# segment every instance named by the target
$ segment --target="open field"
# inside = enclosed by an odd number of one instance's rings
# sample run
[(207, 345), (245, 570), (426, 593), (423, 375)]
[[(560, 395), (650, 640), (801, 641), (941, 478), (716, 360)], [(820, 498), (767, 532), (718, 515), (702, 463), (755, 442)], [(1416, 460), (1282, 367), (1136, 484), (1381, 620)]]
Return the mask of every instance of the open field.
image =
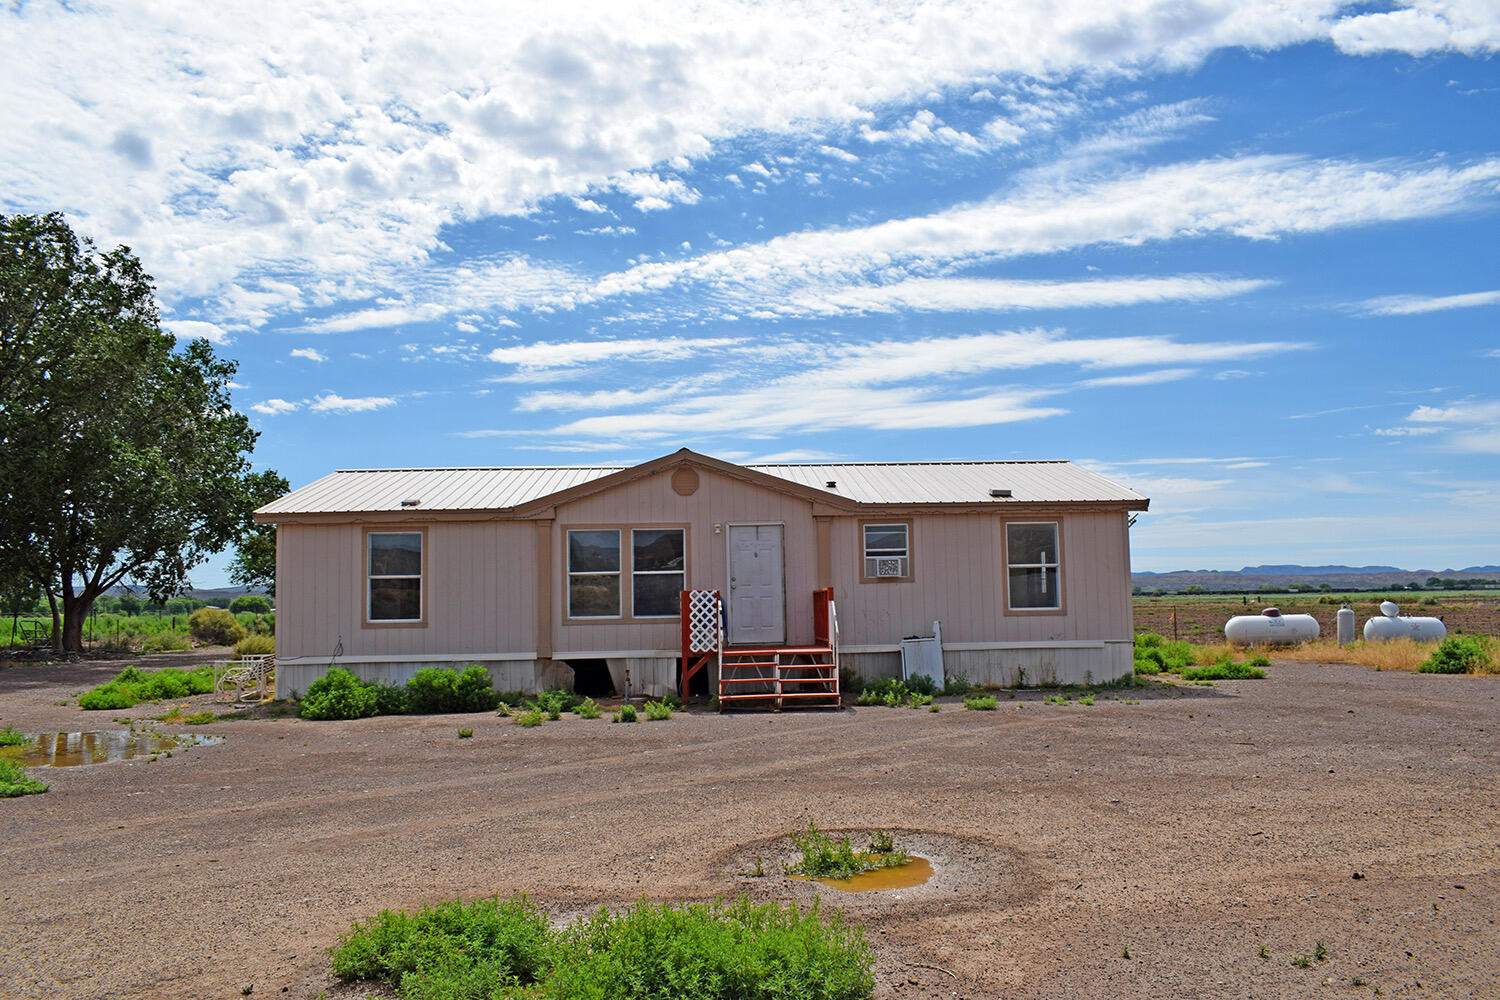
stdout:
[[(865, 926), (878, 952), (878, 997), (1302, 997), (1319, 993), (1408, 997), (1494, 996), (1500, 969), (1500, 778), (1500, 678), (1423, 675), (1277, 661), (1268, 680), (1121, 692), (1139, 704), (1042, 705), (1042, 692), (1025, 692), (990, 712), (862, 708), (843, 712), (723, 717), (697, 712), (633, 726), (569, 717), (528, 730), (489, 715), (398, 717), (322, 724), (281, 717), (201, 726), (227, 739), (152, 761), (44, 771), (52, 792), (0, 802), (6, 845), (0, 883), (0, 976), (9, 997), (233, 997), (252, 984), (255, 996), (366, 996), (328, 978), (325, 950), (357, 918), (445, 899), (526, 892), (559, 917), (635, 899), (702, 899), (747, 892), (756, 900), (810, 900), (813, 887), (780, 875), (786, 834), (813, 820), (826, 829), (892, 828), (909, 849), (932, 858), (938, 874), (926, 887), (872, 895), (823, 894)], [(143, 719), (170, 706), (91, 714), (57, 702), (117, 671), (119, 662), (0, 669), (0, 723), (28, 730), (108, 728), (114, 715)], [(1297, 966), (1322, 941), (1328, 957)], [(759, 856), (770, 875), (743, 877)]]
[[(1251, 596), (1229, 595), (1174, 595), (1158, 597), (1134, 596), (1133, 603), (1136, 632), (1153, 632), (1198, 643), (1219, 643), (1224, 641), (1223, 626), (1234, 615), (1257, 614), (1265, 607), (1274, 606), (1289, 614), (1310, 614), (1319, 621), (1324, 639), (1336, 638), (1336, 614), (1346, 596), (1336, 592), (1330, 595), (1304, 594), (1282, 594)], [(1443, 618), (1451, 634), (1474, 634), (1500, 635), (1500, 595), (1490, 591), (1394, 593), (1389, 595), (1352, 594), (1347, 597), (1357, 617), (1356, 635), (1360, 634), (1367, 618), (1379, 615), (1378, 604), (1387, 597), (1399, 604), (1403, 615)], [(1173, 612), (1176, 616), (1174, 637)]]

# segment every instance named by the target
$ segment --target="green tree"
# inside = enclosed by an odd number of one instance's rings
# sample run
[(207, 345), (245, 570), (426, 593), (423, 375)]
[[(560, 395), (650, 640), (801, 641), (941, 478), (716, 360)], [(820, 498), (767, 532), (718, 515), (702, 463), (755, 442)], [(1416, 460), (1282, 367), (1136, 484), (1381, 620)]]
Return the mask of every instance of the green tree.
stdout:
[[(262, 589), (274, 597), (275, 583), (276, 526), (272, 524), (255, 524), (251, 518), (247, 517), (230, 570), (230, 581), (236, 585), (254, 589)], [(247, 510), (251, 511), (288, 493), (290, 489), (288, 481), (273, 470), (261, 473), (253, 473), (246, 479), (246, 496)]]
[(246, 594), (236, 598), (230, 603), (229, 610), (233, 613), (238, 614), (242, 613), (267, 614), (272, 610), (269, 601), (263, 596), (255, 594)]
[(96, 597), (127, 578), (142, 584), (154, 603), (180, 592), (190, 569), (235, 540), (247, 522), (246, 485), (255, 433), (230, 403), (229, 382), (237, 366), (216, 356), (207, 341), (194, 340), (181, 347), (161, 328), (152, 280), (126, 246), (100, 254), (88, 239), (80, 241), (60, 214), (0, 216), (0, 578), (19, 573), (40, 587), (52, 611), (57, 648), (80, 652), (84, 622)]

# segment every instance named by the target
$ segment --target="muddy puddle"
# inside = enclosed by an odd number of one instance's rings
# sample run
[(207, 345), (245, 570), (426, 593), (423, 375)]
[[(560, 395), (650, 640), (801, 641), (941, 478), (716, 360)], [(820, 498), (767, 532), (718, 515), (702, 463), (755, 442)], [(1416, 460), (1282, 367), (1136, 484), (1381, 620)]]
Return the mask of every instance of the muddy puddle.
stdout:
[(173, 734), (120, 730), (102, 731), (60, 732), (39, 734), (26, 744), (0, 748), (0, 755), (28, 766), (72, 767), (149, 757), (185, 747), (207, 745), (221, 742), (223, 737), (189, 734)]
[[(868, 871), (849, 878), (822, 877), (811, 880), (845, 892), (852, 893), (911, 888), (925, 883), (934, 875), (931, 863), (926, 857), (912, 856), (907, 864)], [(806, 876), (792, 876), (800, 880), (806, 880)]]

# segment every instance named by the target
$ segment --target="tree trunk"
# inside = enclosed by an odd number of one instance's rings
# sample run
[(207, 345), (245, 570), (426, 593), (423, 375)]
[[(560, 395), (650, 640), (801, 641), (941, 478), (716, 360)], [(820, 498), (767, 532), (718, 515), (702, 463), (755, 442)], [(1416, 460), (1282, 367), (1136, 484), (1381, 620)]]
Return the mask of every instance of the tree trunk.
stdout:
[(83, 653), (83, 629), (96, 596), (87, 586), (81, 594), (66, 596), (64, 602), (62, 641), (61, 651), (68, 653)]

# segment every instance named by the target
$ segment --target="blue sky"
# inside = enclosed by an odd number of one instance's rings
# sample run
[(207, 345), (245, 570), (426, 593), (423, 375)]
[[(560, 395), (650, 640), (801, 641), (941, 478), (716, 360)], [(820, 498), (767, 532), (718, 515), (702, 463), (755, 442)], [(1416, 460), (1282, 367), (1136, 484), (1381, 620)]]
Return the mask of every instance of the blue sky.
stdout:
[[(1484, 0), (1374, 4), (1060, 0), (1049, 4), (620, 4), (322, 5), (267, 14), (260, 4), (22, 4), (0, 12), (1, 72), (0, 211), (61, 211), (101, 245), (130, 244), (156, 278), (167, 326), (180, 336), (206, 336), (241, 364), (234, 398), (261, 430), (255, 461), (302, 485), (337, 467), (635, 463), (685, 446), (732, 461), (1073, 458), (1152, 497), (1132, 533), (1135, 569), (1228, 568), (1267, 562), (1385, 564), (1434, 569), (1500, 562), (1500, 60), (1500, 8)], [(225, 582), (221, 559), (194, 574), (199, 586)]]

